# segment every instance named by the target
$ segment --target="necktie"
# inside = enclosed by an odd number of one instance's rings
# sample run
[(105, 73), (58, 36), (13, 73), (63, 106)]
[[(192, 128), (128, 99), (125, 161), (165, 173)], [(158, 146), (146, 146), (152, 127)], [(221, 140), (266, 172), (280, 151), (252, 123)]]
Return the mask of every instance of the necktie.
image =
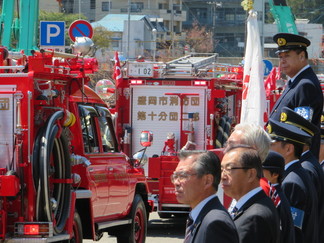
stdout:
[(277, 208), (279, 204), (280, 204), (281, 200), (279, 195), (275, 187), (276, 186), (271, 185), (271, 183), (269, 183), (270, 187), (269, 194), (269, 196), (274, 203)]
[(184, 243), (189, 243), (191, 240), (192, 236), (191, 232), (192, 234), (192, 230), (194, 226), (192, 217), (189, 214), (189, 216), (186, 223), (186, 229)]
[(231, 217), (234, 219), (237, 214), (238, 210), (239, 209), (235, 206), (231, 212)]
[(288, 82), (287, 86), (290, 88), (291, 87), (293, 82), (292, 82), (291, 78)]

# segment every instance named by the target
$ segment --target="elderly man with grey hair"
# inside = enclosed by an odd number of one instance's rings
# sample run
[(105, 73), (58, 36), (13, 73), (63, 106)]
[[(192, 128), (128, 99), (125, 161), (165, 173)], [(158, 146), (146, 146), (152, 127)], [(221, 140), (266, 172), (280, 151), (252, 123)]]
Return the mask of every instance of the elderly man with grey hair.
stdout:
[(267, 133), (262, 127), (254, 124), (240, 123), (235, 126), (233, 131), (227, 141), (227, 145), (225, 147), (225, 152), (228, 145), (236, 145), (241, 144), (248, 145), (256, 149), (260, 157), (262, 162), (265, 160), (268, 154), (270, 148), (271, 140), (270, 136)]

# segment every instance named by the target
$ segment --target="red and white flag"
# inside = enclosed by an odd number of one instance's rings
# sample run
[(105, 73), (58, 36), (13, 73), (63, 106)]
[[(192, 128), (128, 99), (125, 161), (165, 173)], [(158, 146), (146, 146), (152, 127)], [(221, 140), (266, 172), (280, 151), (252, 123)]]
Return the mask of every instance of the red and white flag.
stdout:
[(266, 94), (268, 97), (271, 93), (271, 92), (276, 90), (277, 89), (276, 84), (277, 80), (281, 79), (280, 78), (280, 67), (273, 67), (270, 73), (265, 81), (264, 85), (265, 85)]
[(243, 90), (242, 96), (241, 123), (252, 123), (263, 127), (265, 123), (267, 117), (266, 108), (266, 98), (264, 84), (264, 64), (262, 58), (262, 54), (260, 38), (257, 19), (257, 11), (251, 10), (248, 17), (247, 22), (247, 34), (246, 49), (244, 61), (244, 67)]
[(120, 63), (118, 55), (118, 54), (117, 50), (115, 53), (114, 60), (114, 72), (113, 77), (115, 80), (116, 81), (115, 84), (116, 90), (122, 81), (122, 75), (121, 70)]

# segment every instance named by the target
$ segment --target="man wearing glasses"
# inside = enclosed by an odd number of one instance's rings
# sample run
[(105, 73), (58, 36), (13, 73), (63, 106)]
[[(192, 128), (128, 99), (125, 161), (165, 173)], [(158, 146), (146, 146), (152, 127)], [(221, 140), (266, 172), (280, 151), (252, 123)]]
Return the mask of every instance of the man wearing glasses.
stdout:
[(179, 155), (180, 160), (176, 169), (171, 176), (171, 180), (175, 187), (175, 193), (177, 200), (181, 203), (188, 204), (192, 209), (188, 218), (184, 243), (205, 243), (215, 241), (227, 243), (228, 242), (239, 242), (238, 235), (234, 224), (230, 216), (219, 200), (216, 194), (220, 180), (221, 172), (219, 158), (213, 153), (209, 151), (181, 151)]
[(275, 207), (272, 201), (265, 193), (260, 186), (260, 179), (262, 176), (261, 160), (256, 150), (251, 147), (243, 145), (233, 145), (228, 147), (221, 163), (221, 184), (225, 194), (235, 199), (237, 202), (231, 213), (239, 235), (240, 242), (243, 243), (259, 242), (268, 243), (278, 243), (280, 234), (279, 229), (279, 218)]

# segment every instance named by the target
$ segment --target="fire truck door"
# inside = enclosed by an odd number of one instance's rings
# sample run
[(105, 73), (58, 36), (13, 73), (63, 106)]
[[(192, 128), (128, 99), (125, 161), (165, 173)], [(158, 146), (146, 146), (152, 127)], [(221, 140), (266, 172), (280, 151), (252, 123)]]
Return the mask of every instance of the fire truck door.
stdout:
[(118, 146), (116, 136), (115, 136), (112, 118), (107, 108), (101, 107), (96, 107), (99, 114), (98, 121), (100, 131), (101, 147), (102, 155), (107, 165), (107, 169), (108, 191), (108, 204), (105, 210), (105, 215), (117, 215), (121, 214), (128, 202), (129, 188), (129, 180), (128, 175), (126, 170), (129, 165), (124, 155), (118, 151)]
[(130, 191), (129, 188), (130, 184), (129, 179), (127, 172), (127, 166), (128, 162), (126, 160), (124, 155), (120, 153), (116, 152), (117, 153), (110, 154), (108, 162), (108, 173), (109, 195), (109, 203), (106, 209), (106, 214), (110, 215), (121, 214), (125, 209), (125, 205), (129, 204), (128, 200)]
[(84, 150), (85, 156), (90, 160), (91, 164), (88, 168), (89, 173), (91, 181), (90, 186), (91, 190), (93, 193), (92, 200), (94, 217), (100, 217), (105, 215), (105, 210), (108, 203), (108, 187), (109, 189), (107, 174), (108, 170), (107, 163), (100, 152), (100, 148), (98, 132), (96, 120), (98, 119), (99, 115), (96, 109), (91, 106), (79, 105), (80, 119), (83, 137)]

